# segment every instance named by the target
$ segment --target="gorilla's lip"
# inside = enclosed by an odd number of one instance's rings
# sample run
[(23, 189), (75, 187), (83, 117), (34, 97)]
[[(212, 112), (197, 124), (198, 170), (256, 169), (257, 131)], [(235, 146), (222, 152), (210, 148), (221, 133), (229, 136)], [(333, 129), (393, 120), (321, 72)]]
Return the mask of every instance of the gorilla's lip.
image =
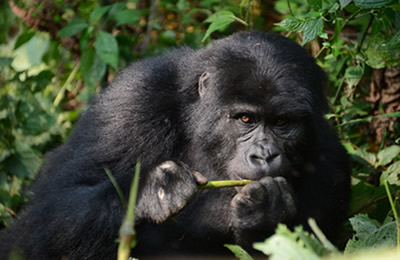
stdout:
[(255, 173), (250, 174), (254, 176), (244, 177), (240, 177), (239, 174), (235, 173), (234, 174), (232, 180), (244, 180), (259, 181), (264, 178), (267, 177), (285, 177), (283, 178), (287, 177), (283, 174), (274, 174), (268, 171), (259, 171)]

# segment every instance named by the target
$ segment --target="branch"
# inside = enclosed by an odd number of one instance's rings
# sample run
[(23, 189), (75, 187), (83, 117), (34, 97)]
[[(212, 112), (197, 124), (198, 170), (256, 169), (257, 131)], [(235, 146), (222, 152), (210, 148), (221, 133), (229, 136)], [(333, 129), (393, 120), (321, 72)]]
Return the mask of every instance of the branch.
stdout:
[(243, 186), (253, 181), (251, 180), (222, 180), (220, 181), (211, 181), (204, 185), (199, 185), (198, 188), (200, 190), (208, 189), (212, 189), (228, 187)]

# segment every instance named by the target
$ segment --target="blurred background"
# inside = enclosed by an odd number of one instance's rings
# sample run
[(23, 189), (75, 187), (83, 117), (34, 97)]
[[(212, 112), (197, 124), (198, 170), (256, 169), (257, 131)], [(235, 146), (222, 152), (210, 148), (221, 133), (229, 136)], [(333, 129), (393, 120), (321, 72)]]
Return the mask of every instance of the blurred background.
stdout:
[[(251, 30), (276, 32), (292, 38), (307, 49), (326, 72), (329, 78), (328, 94), (331, 110), (327, 117), (340, 136), (343, 144), (351, 155), (353, 166), (353, 195), (349, 216), (364, 212), (380, 223), (388, 216), (396, 216), (400, 176), (400, 1), (396, 0), (170, 0), (128, 0), (124, 1), (104, 0), (16, 0), (12, 1), (0, 1), (0, 228), (6, 227), (27, 201), (27, 185), (33, 181), (43, 161), (45, 153), (59, 145), (66, 139), (78, 117), (87, 107), (91, 97), (109, 84), (120, 69), (137, 60), (150, 56), (160, 54), (169, 49), (184, 45), (199, 48), (216, 39), (237, 31)], [(394, 202), (391, 207), (384, 182), (389, 183)], [(347, 222), (348, 235), (352, 229)]]

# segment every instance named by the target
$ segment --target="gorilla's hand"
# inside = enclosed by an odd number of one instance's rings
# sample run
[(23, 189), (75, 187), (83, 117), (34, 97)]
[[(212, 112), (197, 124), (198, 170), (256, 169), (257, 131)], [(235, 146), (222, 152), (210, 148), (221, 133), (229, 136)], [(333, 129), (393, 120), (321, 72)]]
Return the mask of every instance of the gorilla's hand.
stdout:
[(204, 176), (197, 172), (191, 171), (188, 166), (181, 162), (175, 162), (170, 160), (162, 163), (150, 171), (151, 181), (147, 189), (143, 191), (143, 196), (139, 200), (137, 208), (139, 218), (147, 218), (159, 223), (176, 214), (187, 205), (187, 204), (193, 197), (197, 191), (197, 184), (204, 184), (208, 181)]
[(239, 242), (245, 240), (247, 236), (251, 236), (254, 233), (262, 233), (265, 237), (260, 237), (260, 239), (266, 238), (265, 230), (271, 231), (279, 223), (283, 223), (291, 220), (295, 217), (297, 210), (292, 187), (288, 183), (284, 177), (265, 177), (260, 180), (252, 182), (244, 186), (238, 194), (234, 196), (231, 202), (231, 226)]

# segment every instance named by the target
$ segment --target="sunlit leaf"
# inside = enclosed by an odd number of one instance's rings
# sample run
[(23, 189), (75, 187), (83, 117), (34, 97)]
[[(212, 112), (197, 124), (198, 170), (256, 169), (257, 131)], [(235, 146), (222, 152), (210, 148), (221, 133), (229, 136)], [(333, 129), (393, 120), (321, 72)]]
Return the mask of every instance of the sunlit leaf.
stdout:
[(318, 19), (314, 19), (306, 20), (302, 28), (303, 34), (304, 32), (303, 36), (302, 45), (303, 45), (312, 40), (315, 39), (322, 30), (323, 26), (323, 21), (322, 17)]
[(276, 25), (284, 29), (286, 30), (284, 31), (295, 31), (299, 32), (302, 30), (305, 21), (296, 17), (289, 17), (278, 23), (274, 25)]
[(397, 161), (392, 164), (384, 171), (380, 177), (380, 181), (381, 185), (383, 184), (385, 180), (387, 180), (389, 184), (396, 185), (400, 186), (400, 161)]
[(201, 41), (205, 41), (211, 34), (212, 33), (216, 31), (222, 31), (228, 27), (226, 26), (228, 26), (235, 21), (235, 16), (231, 11), (223, 10), (225, 11), (220, 11), (214, 14), (204, 21), (207, 23), (211, 23), (207, 30), (205, 35)]
[(393, 248), (396, 244), (397, 233), (396, 228), (396, 223), (393, 221), (390, 222), (386, 220), (384, 224), (381, 224), (377, 221), (369, 218), (366, 214), (359, 214), (354, 217), (350, 218), (350, 222), (355, 232), (355, 234), (352, 239), (348, 241), (345, 250), (345, 254), (352, 254), (361, 250), (359, 249), (367, 248), (371, 249), (376, 248)]
[(16, 41), (14, 45), (14, 50), (17, 49), (24, 44), (30, 40), (35, 34), (35, 32), (29, 31), (28, 31), (21, 34)]
[(237, 258), (241, 260), (253, 260), (253, 259), (243, 248), (238, 245), (234, 245), (227, 244), (223, 245), (228, 248), (235, 256)]
[(380, 151), (377, 156), (379, 165), (384, 166), (391, 162), (396, 156), (400, 154), (400, 146), (396, 145), (392, 145)]
[(344, 8), (352, 2), (354, 0), (339, 0), (341, 8), (343, 9)]

